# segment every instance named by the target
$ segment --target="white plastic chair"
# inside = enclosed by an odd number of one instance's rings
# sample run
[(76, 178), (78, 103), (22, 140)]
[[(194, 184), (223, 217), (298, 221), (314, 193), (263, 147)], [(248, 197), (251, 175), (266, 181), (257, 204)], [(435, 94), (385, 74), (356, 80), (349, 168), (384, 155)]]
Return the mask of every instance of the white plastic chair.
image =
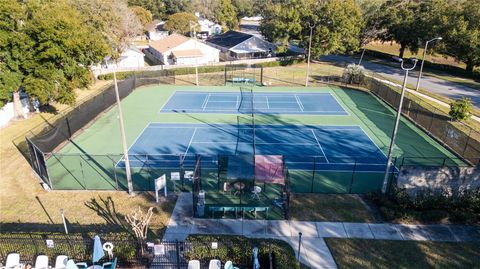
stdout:
[(6, 263), (4, 267), (2, 267), (2, 269), (6, 268), (7, 269), (19, 267), (23, 267), (22, 266), (20, 263), (20, 255), (17, 253), (11, 253), (9, 254), (8, 254), (6, 259)]
[(252, 198), (260, 199), (259, 194), (261, 193), (262, 189), (262, 188), (258, 186), (254, 186), (253, 190), (252, 191)]
[(56, 258), (55, 265), (55, 269), (62, 269), (66, 268), (67, 263), (68, 261), (68, 257), (65, 255), (58, 255)]
[(188, 265), (188, 269), (200, 269), (200, 261), (198, 260), (192, 260), (190, 261), (189, 261)]
[(48, 256), (44, 255), (38, 255), (35, 262), (35, 269), (48, 269), (49, 267), (49, 260)]
[(212, 259), (214, 260), (210, 260), (209, 267), (209, 269), (221, 269), (221, 261), (217, 259)]
[(232, 261), (227, 261), (224, 266), (224, 269), (239, 269), (238, 267), (234, 267)]

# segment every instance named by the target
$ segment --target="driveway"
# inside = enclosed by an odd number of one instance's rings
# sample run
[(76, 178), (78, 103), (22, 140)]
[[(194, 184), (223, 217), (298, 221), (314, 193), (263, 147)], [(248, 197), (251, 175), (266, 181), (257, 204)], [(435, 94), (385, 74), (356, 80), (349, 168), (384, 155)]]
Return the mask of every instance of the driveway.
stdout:
[[(433, 77), (422, 75), (422, 78), (420, 87), (434, 93), (442, 95), (452, 99), (460, 99), (463, 97), (467, 97), (471, 99), (473, 104), (476, 108), (480, 108), (480, 89), (467, 87), (467, 86)], [(403, 81), (404, 73), (401, 69), (399, 63), (397, 68), (385, 65), (374, 63), (364, 60), (362, 64), (367, 71), (375, 72), (386, 78), (395, 80), (400, 83)], [(329, 55), (320, 57), (321, 61), (327, 62), (339, 65), (344, 65), (352, 63), (357, 63), (359, 59), (349, 56)], [(407, 84), (416, 85), (419, 69), (420, 69), (418, 64), (414, 71), (410, 72)]]

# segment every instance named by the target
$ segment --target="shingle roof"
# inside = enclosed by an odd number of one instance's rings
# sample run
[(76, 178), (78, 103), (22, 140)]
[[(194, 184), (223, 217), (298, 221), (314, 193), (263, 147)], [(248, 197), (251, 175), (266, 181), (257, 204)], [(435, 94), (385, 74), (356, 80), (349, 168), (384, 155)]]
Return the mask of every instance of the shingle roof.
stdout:
[(163, 22), (160, 20), (155, 20), (151, 22), (146, 25), (145, 24), (145, 29), (150, 32), (152, 32), (156, 30), (157, 30), (157, 26)]
[(172, 51), (172, 54), (177, 58), (195, 57), (202, 57), (203, 55), (203, 53), (198, 49), (189, 49), (185, 50), (178, 50)]
[(157, 51), (161, 53), (163, 53), (169, 50), (178, 46), (183, 43), (188, 41), (190, 39), (182, 35), (173, 33), (175, 34), (173, 34), (168, 36), (162, 39), (155, 41), (152, 42), (148, 45)]
[(230, 48), (235, 46), (239, 44), (252, 37), (253, 37), (253, 35), (240, 32), (231, 30), (223, 34), (217, 35), (216, 35), (211, 38), (207, 39), (207, 42), (214, 44), (218, 46), (226, 48)]

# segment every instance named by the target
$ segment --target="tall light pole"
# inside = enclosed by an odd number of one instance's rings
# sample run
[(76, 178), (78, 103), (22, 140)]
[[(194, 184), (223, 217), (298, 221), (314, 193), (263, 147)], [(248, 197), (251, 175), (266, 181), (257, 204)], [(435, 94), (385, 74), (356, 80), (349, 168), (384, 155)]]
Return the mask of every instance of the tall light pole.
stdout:
[(310, 69), (310, 65), (311, 47), (312, 39), (313, 29), (315, 26), (315, 24), (312, 24), (309, 22), (310, 31), (309, 42), (308, 54), (307, 63), (306, 79), (305, 83), (305, 87), (308, 87), (309, 73)]
[(414, 65), (410, 68), (405, 68), (403, 59), (400, 59), (401, 67), (405, 72), (399, 105), (391, 138), (387, 160), (386, 168), (382, 188), (382, 193), (385, 194), (387, 190), (389, 174), (391, 167), (391, 163), (393, 154), (393, 150), (394, 146), (401, 114), (406, 85), (409, 71), (413, 70), (416, 66), (418, 59), (412, 59)]
[(114, 67), (113, 71), (114, 85), (118, 110), (119, 119), (121, 132), (122, 145), (123, 149), (124, 159), (126, 174), (128, 189), (128, 193), (133, 196), (133, 185), (131, 175), (130, 165), (129, 161), (128, 148), (126, 140), (126, 136), (125, 131), (123, 115), (119, 94), (116, 75), (116, 67)]
[(423, 69), (424, 62), (428, 45), (431, 42), (438, 40), (442, 40), (442, 37), (438, 37), (431, 39), (426, 42), (423, 54), (421, 65), (418, 77), (416, 86), (416, 90), (418, 91), (420, 84), (421, 77)]
[[(197, 57), (195, 57), (195, 66), (196, 82), (196, 86), (199, 86), (198, 77), (198, 66)], [(197, 39), (196, 36), (196, 32), (195, 25), (193, 29), (194, 40), (195, 48), (196, 48)], [(191, 34), (192, 32), (192, 26), (191, 22), (193, 21), (189, 21), (190, 31)]]

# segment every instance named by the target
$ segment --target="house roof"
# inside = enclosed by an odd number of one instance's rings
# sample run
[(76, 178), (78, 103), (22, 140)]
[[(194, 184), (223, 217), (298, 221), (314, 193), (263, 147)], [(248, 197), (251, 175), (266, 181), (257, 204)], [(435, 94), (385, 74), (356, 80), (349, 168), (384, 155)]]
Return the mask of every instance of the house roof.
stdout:
[(229, 48), (233, 47), (247, 40), (252, 37), (253, 37), (253, 35), (236, 31), (231, 30), (227, 32), (219, 35), (216, 35), (211, 38), (207, 39), (207, 42), (220, 46), (220, 47)]
[(172, 51), (172, 53), (176, 58), (180, 58), (197, 57), (202, 57), (203, 55), (203, 53), (198, 49), (189, 49), (187, 50), (178, 50)]
[(160, 20), (153, 20), (152, 22), (148, 23), (145, 27), (146, 30), (150, 32), (157, 31), (163, 31), (163, 26), (164, 22)]
[(190, 39), (182, 35), (173, 33), (175, 34), (173, 34), (168, 36), (162, 39), (156, 41), (150, 42), (149, 46), (161, 53), (163, 53), (180, 45), (188, 41)]

